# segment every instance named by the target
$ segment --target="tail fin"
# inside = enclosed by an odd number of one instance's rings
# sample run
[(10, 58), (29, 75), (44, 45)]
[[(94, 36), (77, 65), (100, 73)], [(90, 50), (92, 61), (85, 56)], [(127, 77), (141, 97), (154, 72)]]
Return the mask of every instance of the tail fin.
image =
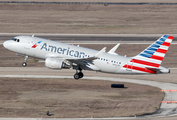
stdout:
[(134, 57), (133, 58), (130, 62), (132, 62), (136, 64), (140, 64), (138, 65), (148, 68), (159, 68), (159, 67), (162, 62), (163, 58), (164, 58), (167, 51), (173, 39), (173, 36), (164, 35), (156, 41), (143, 51), (138, 55)]

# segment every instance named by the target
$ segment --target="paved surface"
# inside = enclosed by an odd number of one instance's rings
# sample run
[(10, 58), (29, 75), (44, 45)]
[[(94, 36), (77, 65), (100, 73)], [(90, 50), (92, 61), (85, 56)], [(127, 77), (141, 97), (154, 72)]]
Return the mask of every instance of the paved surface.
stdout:
[(153, 2), (131, 2), (133, 3), (127, 2), (95, 2), (97, 1), (93, 2), (72, 2), (74, 1), (70, 2), (45, 2), (41, 1), (43, 2), (33, 1), (32, 2), (26, 1), (28, 2), (24, 1), (19, 1), (21, 2), (17, 1), (0, 1), (0, 3), (8, 3), (23, 4), (91, 4), (106, 5), (104, 6), (111, 5), (177, 5), (177, 3), (169, 2), (168, 3), (160, 2), (155, 3)]
[[(36, 33), (35, 36), (38, 37), (49, 39), (57, 41), (154, 41), (163, 35), (161, 34), (48, 34)], [(11, 39), (16, 36), (23, 35), (32, 35), (32, 33), (0, 33), (0, 41), (3, 41)], [(172, 36), (177, 36), (176, 34), (172, 34)], [(174, 38), (174, 41), (177, 41), (177, 38)]]
[[(124, 44), (150, 44), (162, 36), (162, 34), (48, 34), (36, 33), (35, 36), (38, 37), (46, 39), (49, 39), (54, 41), (58, 41), (71, 44), (115, 44), (119, 43)], [(30, 36), (33, 34), (31, 33), (0, 33), (0, 44), (7, 40), (11, 40), (13, 37), (21, 35), (26, 35)], [(173, 34), (171, 35), (175, 37), (174, 38), (172, 44), (177, 44), (177, 34)]]
[[(56, 41), (153, 41), (159, 38), (161, 36), (157, 37), (103, 37), (99, 36), (101, 37), (93, 36), (52, 36), (48, 35), (50, 36), (34, 35), (37, 37), (45, 38), (46, 39), (50, 39)], [(3, 41), (11, 39), (16, 36), (12, 36), (12, 35), (10, 36), (0, 36), (0, 40)]]
[[(26, 66), (28, 67), (0, 67), (0, 75), (44, 75), (61, 76), (59, 75), (66, 76), (73, 76), (75, 74), (75, 70), (61, 69), (63, 70), (55, 70), (49, 69), (45, 67), (32, 67)], [(114, 74), (110, 74), (98, 72), (92, 71), (87, 71), (83, 70), (85, 77), (99, 77), (97, 76), (106, 77), (120, 78), (133, 79), (144, 80), (155, 81), (164, 82), (173, 83), (177, 83), (177, 69), (173, 69), (175, 68), (171, 69), (170, 74), (166, 74), (150, 75), (130, 75)]]
[[(73, 78), (73, 77), (69, 75), (72, 75), (76, 72), (73, 70), (51, 70), (44, 67), (39, 67), (41, 68), (35, 67), (0, 67), (0, 77), (20, 77), (39, 78)], [(177, 88), (177, 84), (170, 83), (166, 83), (162, 80), (158, 78), (162, 78), (161, 75), (156, 75), (158, 76), (152, 75), (154, 77), (153, 81), (141, 80), (142, 76), (141, 76), (140, 80), (130, 79), (124, 79), (122, 75), (121, 78), (119, 75), (115, 74), (96, 73), (91, 71), (83, 71), (85, 75), (84, 79), (106, 80), (115, 81), (125, 82), (129, 82), (134, 83), (147, 85), (154, 86), (158, 87), (164, 90), (176, 90)], [(177, 105), (177, 104), (172, 104), (162, 103), (162, 104), (159, 110), (156, 114), (144, 116), (145, 117), (160, 117), (164, 116), (175, 115), (177, 114), (177, 109), (176, 111)], [(177, 101), (177, 92), (164, 92), (166, 93), (165, 96), (164, 101)], [(177, 73), (177, 69), (173, 69), (170, 71), (172, 71), (171, 75)], [(130, 118), (130, 117), (127, 119), (134, 119), (134, 117)], [(166, 76), (170, 76), (170, 74), (166, 74)], [(126, 74), (125, 78), (127, 76)], [(130, 77), (132, 76), (131, 74)]]

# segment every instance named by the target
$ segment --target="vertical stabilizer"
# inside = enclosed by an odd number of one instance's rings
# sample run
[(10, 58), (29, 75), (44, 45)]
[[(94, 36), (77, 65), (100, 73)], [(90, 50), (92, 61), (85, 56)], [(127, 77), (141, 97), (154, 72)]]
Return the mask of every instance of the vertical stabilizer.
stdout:
[(153, 68), (159, 68), (159, 67), (162, 62), (163, 58), (164, 58), (167, 51), (173, 39), (173, 36), (164, 35), (156, 41), (143, 51), (138, 55), (134, 57), (133, 58), (131, 61), (136, 64), (139, 65), (144, 66), (142, 67)]

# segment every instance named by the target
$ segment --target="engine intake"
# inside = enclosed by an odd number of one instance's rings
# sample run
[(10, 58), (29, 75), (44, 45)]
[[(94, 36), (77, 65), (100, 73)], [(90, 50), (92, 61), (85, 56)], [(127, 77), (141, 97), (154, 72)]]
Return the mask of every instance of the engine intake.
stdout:
[(67, 65), (67, 64), (63, 62), (64, 61), (56, 58), (46, 58), (45, 62), (45, 66), (51, 69), (57, 69), (61, 70), (63, 68), (68, 68), (69, 70), (70, 66), (71, 65)]

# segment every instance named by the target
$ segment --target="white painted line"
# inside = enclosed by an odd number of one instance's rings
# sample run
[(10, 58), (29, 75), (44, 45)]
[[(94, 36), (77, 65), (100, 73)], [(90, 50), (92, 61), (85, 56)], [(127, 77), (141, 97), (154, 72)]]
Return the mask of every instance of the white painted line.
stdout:
[[(120, 43), (118, 42), (112, 43), (68, 43), (66, 42), (64, 43), (76, 45), (77, 44), (77, 45), (80, 44), (78, 45), (85, 44), (97, 44), (95, 45), (100, 44), (111, 44), (109, 45)], [(153, 44), (151, 43), (121, 43), (119, 44)], [(177, 43), (170, 43), (176, 45)], [(3, 43), (0, 43), (1, 46)]]
[[(0, 33), (0, 35), (28, 35), (32, 36), (33, 34), (35, 35), (50, 36), (48, 35), (53, 36), (101, 36), (99, 37), (103, 36), (101, 37), (105, 36), (120, 37), (126, 36), (127, 37), (148, 37), (146, 36), (151, 37), (158, 37), (164, 35), (164, 34), (74, 34), (66, 33), (68, 34), (58, 33)], [(169, 35), (172, 36), (177, 37), (177, 34), (167, 34), (165, 35)]]
[(177, 69), (177, 68), (168, 68), (171, 69)]
[[(120, 42), (116, 42), (114, 43), (67, 43), (70, 44), (116, 44)], [(122, 44), (152, 44), (154, 42), (150, 43), (119, 43)], [(177, 43), (170, 43), (173, 44), (177, 44)], [(121, 42), (122, 42), (122, 41), (121, 40)]]

